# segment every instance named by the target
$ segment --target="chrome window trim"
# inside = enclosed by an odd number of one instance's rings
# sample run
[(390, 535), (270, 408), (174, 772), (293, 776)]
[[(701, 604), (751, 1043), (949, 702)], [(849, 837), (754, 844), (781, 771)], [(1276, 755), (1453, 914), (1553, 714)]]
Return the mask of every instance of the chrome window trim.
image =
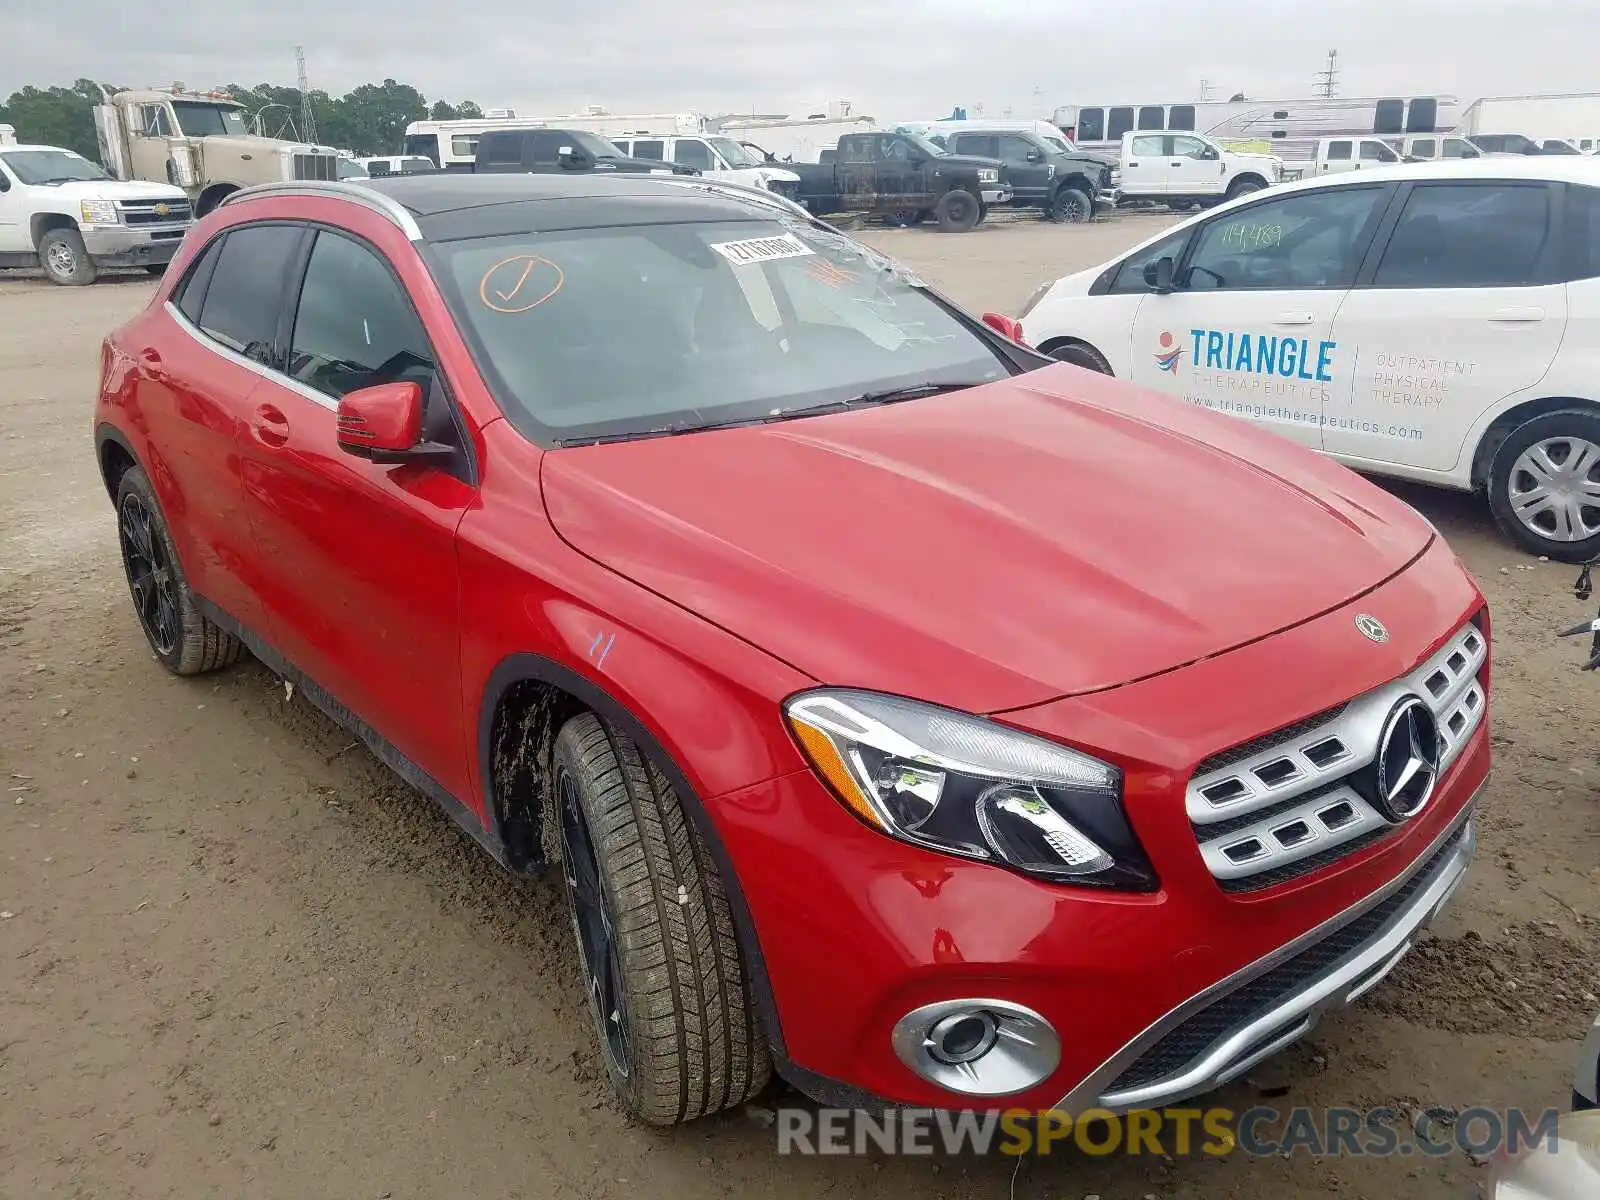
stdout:
[(306, 385), (286, 374), (252, 360), (214, 339), (202, 329), (190, 322), (187, 316), (169, 299), (164, 304), (164, 309), (178, 327), (203, 347), (217, 354), (226, 360), (278, 385), (285, 387), (306, 399), (332, 412), (338, 412), (338, 403), (333, 398)]
[(266, 183), (243, 188), (231, 193), (222, 200), (219, 207), (242, 201), (271, 196), (291, 196), (325, 198), (352, 202), (382, 215), (398, 228), (412, 243), (420, 243), (425, 239), (412, 213), (392, 197), (363, 185), (361, 180), (338, 181), (299, 181)]

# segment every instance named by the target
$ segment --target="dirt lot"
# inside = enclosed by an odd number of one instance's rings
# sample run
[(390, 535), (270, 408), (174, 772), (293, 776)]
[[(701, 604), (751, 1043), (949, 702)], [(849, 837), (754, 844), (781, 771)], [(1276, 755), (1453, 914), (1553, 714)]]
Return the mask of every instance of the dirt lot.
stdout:
[[(1455, 1198), (1474, 1195), (1485, 1173), (1467, 1159), (1159, 1161), (1058, 1155), (1028, 1162), (779, 1158), (762, 1114), (739, 1111), (671, 1133), (632, 1128), (610, 1108), (598, 1077), (558, 890), (502, 876), (447, 821), (255, 664), (196, 681), (167, 677), (148, 654), (123, 586), (110, 508), (94, 468), (89, 427), (100, 337), (148, 300), (153, 285), (141, 275), (71, 291), (14, 275), (0, 286), (0, 984), (0, 1197), (706, 1197), (1169, 1197), (1262, 1200), (1304, 1195)], [(1255, 1104), (1548, 1105), (1565, 1102), (1576, 1039), (1595, 1010), (1600, 942), (1600, 781), (1594, 677), (1578, 673), (1579, 648), (1554, 642), (1552, 630), (1588, 614), (1569, 594), (1572, 568), (1528, 560), (1497, 538), (1481, 505), (1468, 498), (1408, 490), (1477, 574), (1492, 602), (1498, 660), (1493, 722), (1498, 761), (1483, 817), (1481, 863), (1431, 939), (1365, 1002), (1220, 1097), (1238, 1111)], [(1130, 216), (1085, 228), (997, 221), (968, 236), (904, 230), (870, 235), (973, 307), (1014, 310), (1042, 278), (1098, 261), (1155, 228), (1155, 218)]]

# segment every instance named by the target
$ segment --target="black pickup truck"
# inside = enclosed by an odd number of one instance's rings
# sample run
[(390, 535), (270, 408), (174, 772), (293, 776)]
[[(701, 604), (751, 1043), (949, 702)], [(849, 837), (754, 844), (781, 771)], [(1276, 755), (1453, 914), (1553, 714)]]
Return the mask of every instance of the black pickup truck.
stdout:
[(874, 132), (842, 135), (831, 160), (816, 164), (784, 164), (799, 175), (798, 200), (817, 216), (835, 212), (869, 212), (913, 219), (931, 211), (944, 231), (962, 232), (974, 228), (993, 204), (1005, 203), (1012, 197), (997, 160), (948, 154), (914, 133)]
[(947, 148), (953, 153), (999, 158), (1005, 168), (1005, 177), (1013, 192), (1012, 206), (1019, 208), (1037, 208), (1052, 220), (1071, 222), (1087, 221), (1110, 199), (1113, 167), (1106, 160), (1081, 151), (1069, 152), (1033, 133), (1003, 128), (973, 129), (969, 121), (947, 139)]
[(488, 131), (482, 134), (477, 145), (473, 173), (576, 173), (606, 171), (687, 175), (701, 174), (697, 168), (654, 160), (628, 157), (604, 138), (584, 131), (544, 128), (526, 128)]

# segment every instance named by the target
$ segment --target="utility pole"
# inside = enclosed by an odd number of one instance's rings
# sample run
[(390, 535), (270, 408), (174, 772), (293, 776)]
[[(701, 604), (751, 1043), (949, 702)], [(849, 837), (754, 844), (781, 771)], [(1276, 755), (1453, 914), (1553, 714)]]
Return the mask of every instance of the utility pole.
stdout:
[(1338, 49), (1329, 49), (1327, 59), (1327, 65), (1323, 71), (1319, 73), (1318, 91), (1321, 97), (1329, 99), (1334, 98), (1337, 93), (1338, 59)]
[(316, 142), (316, 135), (305, 55), (303, 46), (296, 46), (297, 84), (301, 102), (302, 132), (307, 142)]
[(1211, 85), (1209, 79), (1201, 78), (1199, 86), (1199, 102), (1204, 103), (1209, 102), (1211, 91)]

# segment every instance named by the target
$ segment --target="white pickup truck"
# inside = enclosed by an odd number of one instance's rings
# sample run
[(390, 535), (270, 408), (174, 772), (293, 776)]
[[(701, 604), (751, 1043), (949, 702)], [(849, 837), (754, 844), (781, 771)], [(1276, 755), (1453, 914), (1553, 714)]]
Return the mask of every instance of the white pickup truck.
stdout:
[(1122, 135), (1118, 205), (1135, 201), (1158, 201), (1182, 211), (1266, 188), (1283, 181), (1283, 161), (1273, 155), (1233, 152), (1205, 134), (1187, 132), (1130, 131)]
[(159, 274), (171, 260), (192, 223), (191, 204), (182, 189), (166, 184), (115, 181), (100, 167), (70, 150), (44, 145), (0, 144), (0, 268), (40, 267), (52, 282), (67, 285), (91, 284), (102, 268), (141, 267)]

